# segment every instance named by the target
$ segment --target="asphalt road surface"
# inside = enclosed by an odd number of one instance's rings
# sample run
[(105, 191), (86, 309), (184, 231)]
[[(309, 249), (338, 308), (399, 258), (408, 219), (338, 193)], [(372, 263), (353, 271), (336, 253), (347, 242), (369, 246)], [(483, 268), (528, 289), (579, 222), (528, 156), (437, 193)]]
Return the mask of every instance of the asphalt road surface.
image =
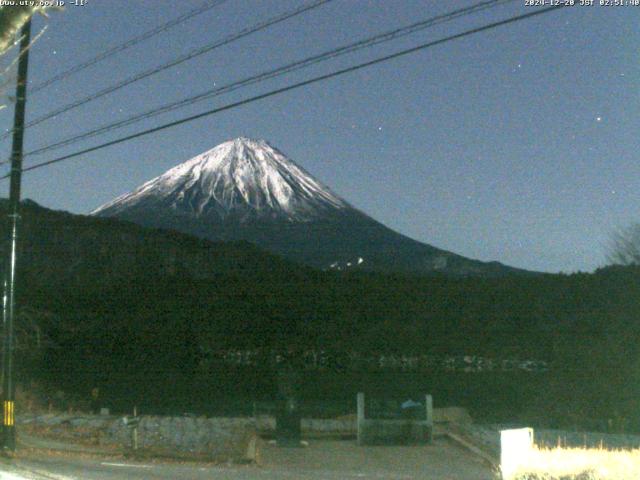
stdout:
[(494, 480), (498, 478), (492, 468), (474, 455), (444, 439), (435, 441), (433, 445), (410, 447), (358, 447), (354, 441), (310, 441), (308, 448), (279, 448), (268, 444), (262, 448), (258, 465), (231, 465), (227, 466), (186, 463), (137, 462), (125, 460), (90, 459), (65, 456), (48, 456), (43, 453), (34, 453), (29, 456), (0, 464), (0, 480), (66, 480), (165, 479), (194, 480), (208, 479), (225, 480), (274, 480), (278, 479), (323, 480), (375, 479), (402, 480), (424, 479), (433, 480)]

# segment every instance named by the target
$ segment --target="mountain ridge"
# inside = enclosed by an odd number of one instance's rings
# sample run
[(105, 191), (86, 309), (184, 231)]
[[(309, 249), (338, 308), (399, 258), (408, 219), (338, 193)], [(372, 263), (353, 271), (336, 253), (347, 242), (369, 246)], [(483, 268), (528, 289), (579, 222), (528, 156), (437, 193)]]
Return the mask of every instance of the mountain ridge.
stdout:
[(392, 230), (351, 205), (266, 141), (240, 137), (221, 144), (177, 166), (93, 211), (91, 215), (115, 217), (147, 226), (176, 230), (214, 241), (246, 240), (291, 260), (322, 269), (360, 269), (376, 271), (423, 273), (440, 272), (455, 275), (500, 275), (526, 272), (497, 262), (484, 262), (466, 258), (415, 240)]

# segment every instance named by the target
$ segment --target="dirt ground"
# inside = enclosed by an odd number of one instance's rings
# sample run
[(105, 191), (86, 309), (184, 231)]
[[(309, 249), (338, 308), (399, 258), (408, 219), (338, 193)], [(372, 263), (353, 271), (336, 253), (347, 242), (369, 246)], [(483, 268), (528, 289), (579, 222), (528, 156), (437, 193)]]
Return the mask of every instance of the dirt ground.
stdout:
[(9, 459), (0, 464), (0, 478), (23, 479), (96, 480), (172, 480), (178, 478), (185, 480), (202, 480), (214, 478), (221, 480), (341, 480), (357, 479), (388, 480), (498, 480), (494, 470), (474, 455), (445, 439), (436, 439), (434, 444), (426, 446), (404, 447), (391, 446), (359, 447), (354, 440), (310, 440), (307, 448), (281, 448), (268, 444), (261, 445), (258, 464), (245, 465), (155, 461), (120, 458), (98, 458), (73, 455), (51, 455), (42, 450), (26, 452), (13, 460)]
[(474, 455), (448, 440), (437, 438), (432, 445), (418, 446), (358, 446), (354, 440), (310, 440), (307, 448), (280, 448), (270, 444), (262, 445), (259, 461), (260, 467), (269, 470), (279, 470), (301, 478), (343, 479), (350, 478), (456, 480), (496, 480), (498, 477), (492, 467)]

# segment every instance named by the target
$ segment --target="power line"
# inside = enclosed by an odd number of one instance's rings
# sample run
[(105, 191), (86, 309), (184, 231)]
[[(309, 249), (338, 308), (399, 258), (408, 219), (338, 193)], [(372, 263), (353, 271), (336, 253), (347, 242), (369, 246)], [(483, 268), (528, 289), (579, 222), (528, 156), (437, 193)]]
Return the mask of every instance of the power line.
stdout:
[(86, 61), (78, 64), (30, 88), (30, 93), (35, 93), (51, 85), (69, 77), (114, 55), (130, 48), (144, 41), (168, 30), (190, 19), (225, 3), (228, 0), (216, 0), (212, 2), (208, 2), (188, 12), (150, 30), (130, 39), (123, 43), (106, 50)]
[(108, 124), (61, 140), (52, 144), (44, 146), (26, 153), (25, 156), (37, 155), (130, 125), (146, 119), (206, 100), (244, 87), (258, 83), (320, 63), (327, 60), (386, 42), (420, 31), (424, 29), (484, 10), (497, 7), (502, 4), (510, 3), (516, 0), (488, 0), (471, 6), (416, 22), (410, 25), (389, 31), (334, 49), (243, 79), (217, 88), (211, 89), (196, 95), (158, 107), (113, 123)]
[[(564, 8), (564, 4), (548, 7), (472, 29), (434, 41), (423, 44), (372, 60), (293, 84), (207, 111), (126, 136), (50, 160), (21, 169), (26, 172), (64, 161), (92, 152), (183, 124), (260, 100), (349, 73), (436, 46), (454, 40), (501, 26), (513, 23), (556, 10)], [(8, 175), (3, 175), (0, 180), (8, 178)]]
[[(26, 124), (25, 128), (32, 127), (56, 116), (74, 109), (118, 90), (124, 87), (156, 74), (211, 51), (217, 48), (228, 44), (259, 31), (321, 6), (333, 0), (315, 0), (302, 6), (266, 20), (244, 29), (237, 33), (233, 34), (213, 43), (196, 49), (169, 62), (137, 74), (102, 90), (52, 111)], [(0, 140), (7, 138), (12, 132), (10, 131), (0, 136)]]

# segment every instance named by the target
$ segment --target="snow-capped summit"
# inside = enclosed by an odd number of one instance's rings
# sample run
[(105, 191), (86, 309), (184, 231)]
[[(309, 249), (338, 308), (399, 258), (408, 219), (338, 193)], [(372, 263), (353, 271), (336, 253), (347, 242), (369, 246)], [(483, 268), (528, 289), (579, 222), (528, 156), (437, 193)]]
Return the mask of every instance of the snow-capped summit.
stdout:
[(222, 144), (173, 168), (92, 212), (95, 215), (118, 218), (151, 227), (175, 230), (214, 241), (247, 241), (292, 260), (323, 269), (396, 271), (418, 273), (440, 272), (455, 275), (502, 275), (515, 270), (495, 262), (487, 263), (472, 260), (412, 239), (392, 230), (350, 205), (264, 140), (253, 140), (241, 137)]
[(242, 220), (283, 218), (296, 221), (307, 221), (332, 210), (348, 207), (347, 203), (264, 140), (256, 140), (240, 137), (224, 143), (173, 168), (142, 185), (132, 192), (123, 195), (95, 210), (93, 214), (111, 216), (132, 208), (158, 206), (171, 209), (175, 212), (202, 218), (216, 218), (222, 220), (230, 218)]

